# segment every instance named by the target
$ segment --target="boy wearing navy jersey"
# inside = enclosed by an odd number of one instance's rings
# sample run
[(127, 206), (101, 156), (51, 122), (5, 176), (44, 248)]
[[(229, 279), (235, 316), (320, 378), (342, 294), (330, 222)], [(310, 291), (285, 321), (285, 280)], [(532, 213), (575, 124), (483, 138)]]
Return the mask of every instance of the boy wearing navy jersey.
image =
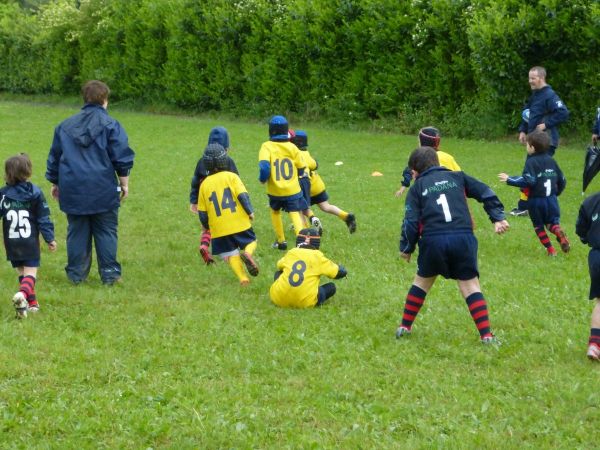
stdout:
[(556, 251), (546, 233), (545, 227), (556, 236), (562, 251), (566, 253), (570, 250), (570, 243), (560, 225), (560, 212), (558, 197), (563, 191), (566, 185), (565, 177), (555, 160), (547, 153), (551, 143), (550, 138), (547, 133), (538, 130), (528, 134), (526, 147), (528, 156), (521, 176), (510, 176), (503, 172), (498, 175), (500, 181), (505, 182), (509, 185), (527, 189), (529, 193), (528, 206), (529, 214), (537, 236), (541, 243), (546, 249), (549, 256), (556, 256)]
[(16, 310), (16, 318), (27, 318), (27, 312), (35, 312), (39, 310), (35, 289), (37, 270), (40, 265), (40, 243), (39, 234), (41, 233), (51, 252), (55, 251), (57, 246), (54, 236), (54, 226), (50, 218), (50, 211), (44, 196), (39, 187), (28, 181), (32, 174), (32, 162), (26, 154), (21, 154), (8, 159), (5, 164), (5, 178), (6, 184), (0, 191), (0, 216), (3, 220), (3, 235), (7, 258), (18, 273), (20, 286), (19, 290), (13, 297), (13, 304)]
[(498, 342), (491, 331), (486, 301), (480, 289), (477, 261), (477, 240), (473, 233), (473, 227), (466, 197), (473, 198), (482, 203), (498, 235), (509, 229), (502, 204), (494, 192), (486, 185), (462, 172), (449, 170), (440, 166), (436, 151), (430, 147), (419, 147), (411, 153), (408, 164), (416, 179), (407, 196), (400, 242), (400, 256), (408, 262), (418, 243), (419, 249), (416, 274), (412, 285), (407, 294), (402, 321), (396, 332), (396, 337), (400, 338), (411, 333), (413, 323), (438, 275), (457, 280), (459, 289), (465, 299), (480, 336), (481, 342), (486, 344)]
[(589, 338), (587, 355), (591, 360), (600, 361), (600, 192), (588, 197), (581, 205), (576, 225), (576, 232), (583, 243), (591, 247), (588, 257), (588, 264), (591, 283), (590, 284), (589, 299), (595, 302), (591, 317), (591, 329)]

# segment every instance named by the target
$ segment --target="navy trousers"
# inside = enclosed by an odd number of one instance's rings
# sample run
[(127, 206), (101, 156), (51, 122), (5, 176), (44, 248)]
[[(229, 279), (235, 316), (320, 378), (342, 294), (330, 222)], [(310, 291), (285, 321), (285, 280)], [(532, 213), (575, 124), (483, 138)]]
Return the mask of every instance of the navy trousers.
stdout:
[(107, 212), (89, 215), (73, 215), (67, 214), (68, 225), (67, 234), (67, 250), (68, 262), (65, 268), (68, 278), (74, 283), (80, 283), (86, 279), (90, 271), (92, 259), (92, 238), (94, 242), (100, 277), (104, 284), (112, 284), (121, 277), (121, 266), (117, 260), (117, 248), (118, 208)]

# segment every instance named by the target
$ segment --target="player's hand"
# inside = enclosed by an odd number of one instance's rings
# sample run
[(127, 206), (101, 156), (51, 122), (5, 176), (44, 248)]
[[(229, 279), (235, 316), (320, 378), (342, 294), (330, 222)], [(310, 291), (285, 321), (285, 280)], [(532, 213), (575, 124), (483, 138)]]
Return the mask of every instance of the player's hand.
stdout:
[(510, 226), (507, 220), (502, 220), (494, 223), (495, 232), (498, 234), (502, 234), (508, 230)]
[(53, 184), (51, 188), (51, 195), (54, 200), (58, 200), (59, 198), (59, 189), (57, 185)]
[(190, 204), (189, 207), (189, 209), (192, 213), (197, 214), (198, 210), (197, 208), (197, 204)]
[(521, 144), (526, 144), (526, 133), (520, 131), (518, 139)]
[(598, 141), (599, 135), (595, 134), (593, 134), (592, 137), (592, 144), (595, 146), (596, 145)]
[(254, 221), (255, 217), (254, 213), (250, 213), (252, 214), (249, 214), (249, 219), (252, 221)]
[(536, 126), (536, 130), (542, 131), (546, 130), (546, 126), (545, 123), (541, 122), (543, 123), (541, 123)]
[(501, 182), (507, 182), (508, 176), (509, 178), (508, 174), (504, 173), (500, 173), (499, 175), (498, 173), (498, 177)]
[(411, 256), (413, 254), (400, 252), (400, 257), (406, 261), (406, 262), (410, 262)]
[(47, 245), (50, 252), (55, 252), (57, 248), (57, 244), (55, 240), (52, 241), (47, 244)]
[(406, 187), (405, 186), (401, 186), (401, 188), (397, 191), (395, 192), (395, 196), (397, 197), (401, 197), (406, 189)]

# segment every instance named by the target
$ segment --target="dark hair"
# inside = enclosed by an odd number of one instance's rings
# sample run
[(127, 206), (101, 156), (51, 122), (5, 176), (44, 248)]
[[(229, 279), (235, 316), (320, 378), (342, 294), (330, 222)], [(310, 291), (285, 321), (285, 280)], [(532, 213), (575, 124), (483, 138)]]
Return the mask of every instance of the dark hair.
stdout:
[(527, 143), (534, 148), (534, 152), (537, 154), (546, 153), (550, 147), (551, 141), (549, 135), (545, 132), (540, 130), (536, 130), (531, 133), (527, 135)]
[(428, 126), (423, 128), (419, 131), (419, 142), (421, 146), (426, 146), (431, 147), (437, 150), (439, 146), (441, 138), (440, 133), (438, 129), (432, 126)]
[(21, 154), (8, 158), (5, 163), (5, 180), (8, 185), (16, 185), (17, 183), (26, 181), (32, 176), (32, 163), (28, 155), (22, 152)]
[(109, 87), (103, 82), (98, 80), (90, 80), (83, 86), (81, 91), (83, 99), (86, 104), (92, 104), (103, 105), (108, 98), (110, 91)]
[(421, 146), (414, 150), (411, 154), (408, 161), (408, 167), (413, 170), (419, 173), (422, 173), (431, 167), (439, 166), (439, 161), (437, 153), (435, 149), (431, 147), (425, 146)]

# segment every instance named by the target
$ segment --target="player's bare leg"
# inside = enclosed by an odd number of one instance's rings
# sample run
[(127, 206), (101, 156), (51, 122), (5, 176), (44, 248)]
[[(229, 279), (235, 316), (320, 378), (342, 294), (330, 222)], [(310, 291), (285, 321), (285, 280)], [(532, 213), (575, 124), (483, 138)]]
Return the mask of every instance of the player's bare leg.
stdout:
[(354, 233), (356, 230), (356, 220), (354, 214), (346, 212), (335, 205), (330, 204), (327, 200), (317, 204), (322, 211), (336, 216), (346, 223), (349, 229), (350, 233)]

